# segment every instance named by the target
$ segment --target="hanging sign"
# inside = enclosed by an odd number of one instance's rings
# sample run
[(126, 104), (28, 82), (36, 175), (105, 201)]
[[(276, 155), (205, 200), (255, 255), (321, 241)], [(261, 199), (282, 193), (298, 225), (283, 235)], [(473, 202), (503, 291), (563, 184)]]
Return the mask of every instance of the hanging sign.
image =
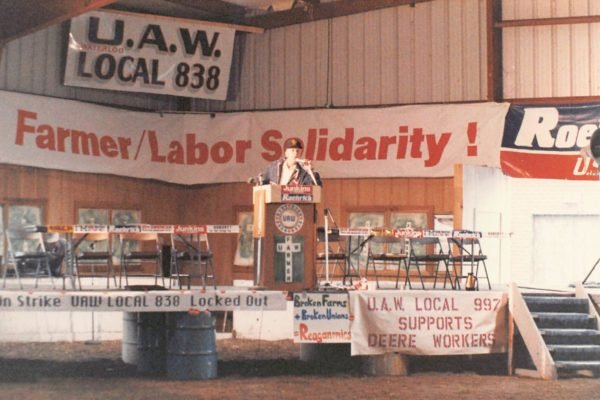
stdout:
[(589, 145), (593, 132), (599, 128), (598, 116), (600, 112), (600, 105), (596, 103), (589, 104), (563, 105), (511, 105), (507, 114), (500, 156), (503, 174), (514, 177), (548, 179), (587, 180), (597, 181), (600, 177), (600, 171), (593, 158), (585, 156), (582, 149)]
[(175, 19), (137, 14), (94, 11), (72, 19), (64, 81), (65, 85), (134, 92), (143, 92), (220, 100), (226, 100), (233, 49), (235, 30), (227, 27), (203, 24), (192, 20)]

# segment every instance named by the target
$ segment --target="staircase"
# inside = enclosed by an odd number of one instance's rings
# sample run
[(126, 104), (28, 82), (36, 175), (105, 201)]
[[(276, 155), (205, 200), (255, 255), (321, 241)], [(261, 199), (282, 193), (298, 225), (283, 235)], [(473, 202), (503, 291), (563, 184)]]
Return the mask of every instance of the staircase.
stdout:
[[(529, 351), (530, 358), (527, 363), (537, 369), (543, 377), (553, 379), (578, 373), (592, 374), (594, 376), (600, 375), (600, 334), (598, 316), (594, 307), (587, 295), (563, 294), (555, 294), (523, 293), (522, 297), (535, 327), (527, 326), (527, 319), (521, 318), (521, 324), (515, 319), (520, 335), (526, 330), (537, 330), (537, 334), (529, 332), (527, 340), (522, 334), (522, 342)], [(532, 338), (538, 338), (538, 349), (533, 351), (526, 342)], [(541, 367), (549, 369), (551, 373), (546, 376), (540, 371)]]

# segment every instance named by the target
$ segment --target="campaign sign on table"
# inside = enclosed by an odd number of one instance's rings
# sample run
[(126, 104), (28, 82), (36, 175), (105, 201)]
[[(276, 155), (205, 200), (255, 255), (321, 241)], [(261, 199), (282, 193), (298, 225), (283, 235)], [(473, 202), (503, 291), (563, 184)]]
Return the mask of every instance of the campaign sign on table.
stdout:
[(348, 293), (295, 293), (293, 298), (294, 304), (294, 342), (299, 343), (350, 343), (350, 335), (348, 299)]
[(427, 291), (412, 292), (404, 291), (350, 291), (350, 303), (351, 351), (352, 355), (376, 355), (391, 352), (416, 355), (449, 355), (505, 352), (507, 345), (507, 295), (501, 292)]
[(192, 20), (161, 18), (139, 14), (94, 11), (72, 19), (64, 81), (66, 85), (135, 92), (144, 92), (221, 100), (226, 100), (232, 58), (235, 29), (203, 24)]

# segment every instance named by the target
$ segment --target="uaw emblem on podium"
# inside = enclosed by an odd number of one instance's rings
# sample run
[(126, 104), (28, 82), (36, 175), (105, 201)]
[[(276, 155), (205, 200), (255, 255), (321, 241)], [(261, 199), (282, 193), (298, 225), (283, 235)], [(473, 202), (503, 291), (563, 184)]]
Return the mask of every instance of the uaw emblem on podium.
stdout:
[(283, 203), (275, 211), (274, 219), (275, 227), (284, 235), (274, 234), (275, 249), (274, 262), (275, 282), (283, 282), (287, 283), (298, 282), (302, 282), (304, 278), (304, 236), (292, 236), (301, 230), (304, 224), (304, 214), (301, 208), (297, 204)]

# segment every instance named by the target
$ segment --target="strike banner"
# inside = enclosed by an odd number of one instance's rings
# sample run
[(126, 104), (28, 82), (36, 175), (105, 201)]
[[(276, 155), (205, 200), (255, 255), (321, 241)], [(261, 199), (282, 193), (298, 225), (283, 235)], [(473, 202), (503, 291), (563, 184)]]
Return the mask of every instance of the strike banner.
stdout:
[(0, 311), (84, 311), (151, 312), (218, 311), (252, 310), (256, 311), (271, 310), (285, 310), (287, 306), (286, 293), (278, 291), (264, 291), (256, 292), (245, 290), (226, 290), (214, 291), (210, 290), (158, 291), (135, 292), (129, 291), (69, 291), (65, 292), (51, 291), (0, 291)]
[(313, 160), (314, 169), (325, 178), (405, 177), (448, 177), (453, 175), (453, 166), (458, 163), (494, 166), (499, 167), (499, 151), (505, 116), (509, 104), (487, 103), (396, 107), (372, 109), (314, 110), (218, 114), (214, 116), (193, 114), (189, 115), (134, 112), (71, 101), (0, 91), (0, 162), (5, 163), (78, 172), (100, 173), (158, 180), (187, 185), (209, 183), (244, 182), (262, 172), (269, 163), (283, 157), (283, 141), (295, 135), (304, 142), (304, 158)]
[(293, 298), (294, 312), (294, 328), (293, 330), (294, 342), (299, 343), (350, 343), (349, 299), (347, 293), (312, 293), (305, 292), (301, 293), (295, 293)]
[(120, 91), (141, 92), (221, 100), (226, 100), (232, 59), (235, 29), (203, 24), (196, 21), (127, 13), (94, 11), (72, 18), (64, 80), (65, 85)]
[(444, 355), (477, 354), (505, 352), (507, 348), (507, 296), (504, 292), (426, 291), (358, 291), (350, 292), (351, 350), (352, 355), (376, 355), (392, 352), (414, 355)]
[(528, 105), (511, 105), (506, 118), (506, 123), (501, 152), (501, 167), (504, 174), (513, 177), (579, 180), (599, 180), (599, 167), (592, 158), (583, 156), (581, 149), (589, 145), (592, 134), (599, 126), (600, 104), (589, 104), (550, 106)]

